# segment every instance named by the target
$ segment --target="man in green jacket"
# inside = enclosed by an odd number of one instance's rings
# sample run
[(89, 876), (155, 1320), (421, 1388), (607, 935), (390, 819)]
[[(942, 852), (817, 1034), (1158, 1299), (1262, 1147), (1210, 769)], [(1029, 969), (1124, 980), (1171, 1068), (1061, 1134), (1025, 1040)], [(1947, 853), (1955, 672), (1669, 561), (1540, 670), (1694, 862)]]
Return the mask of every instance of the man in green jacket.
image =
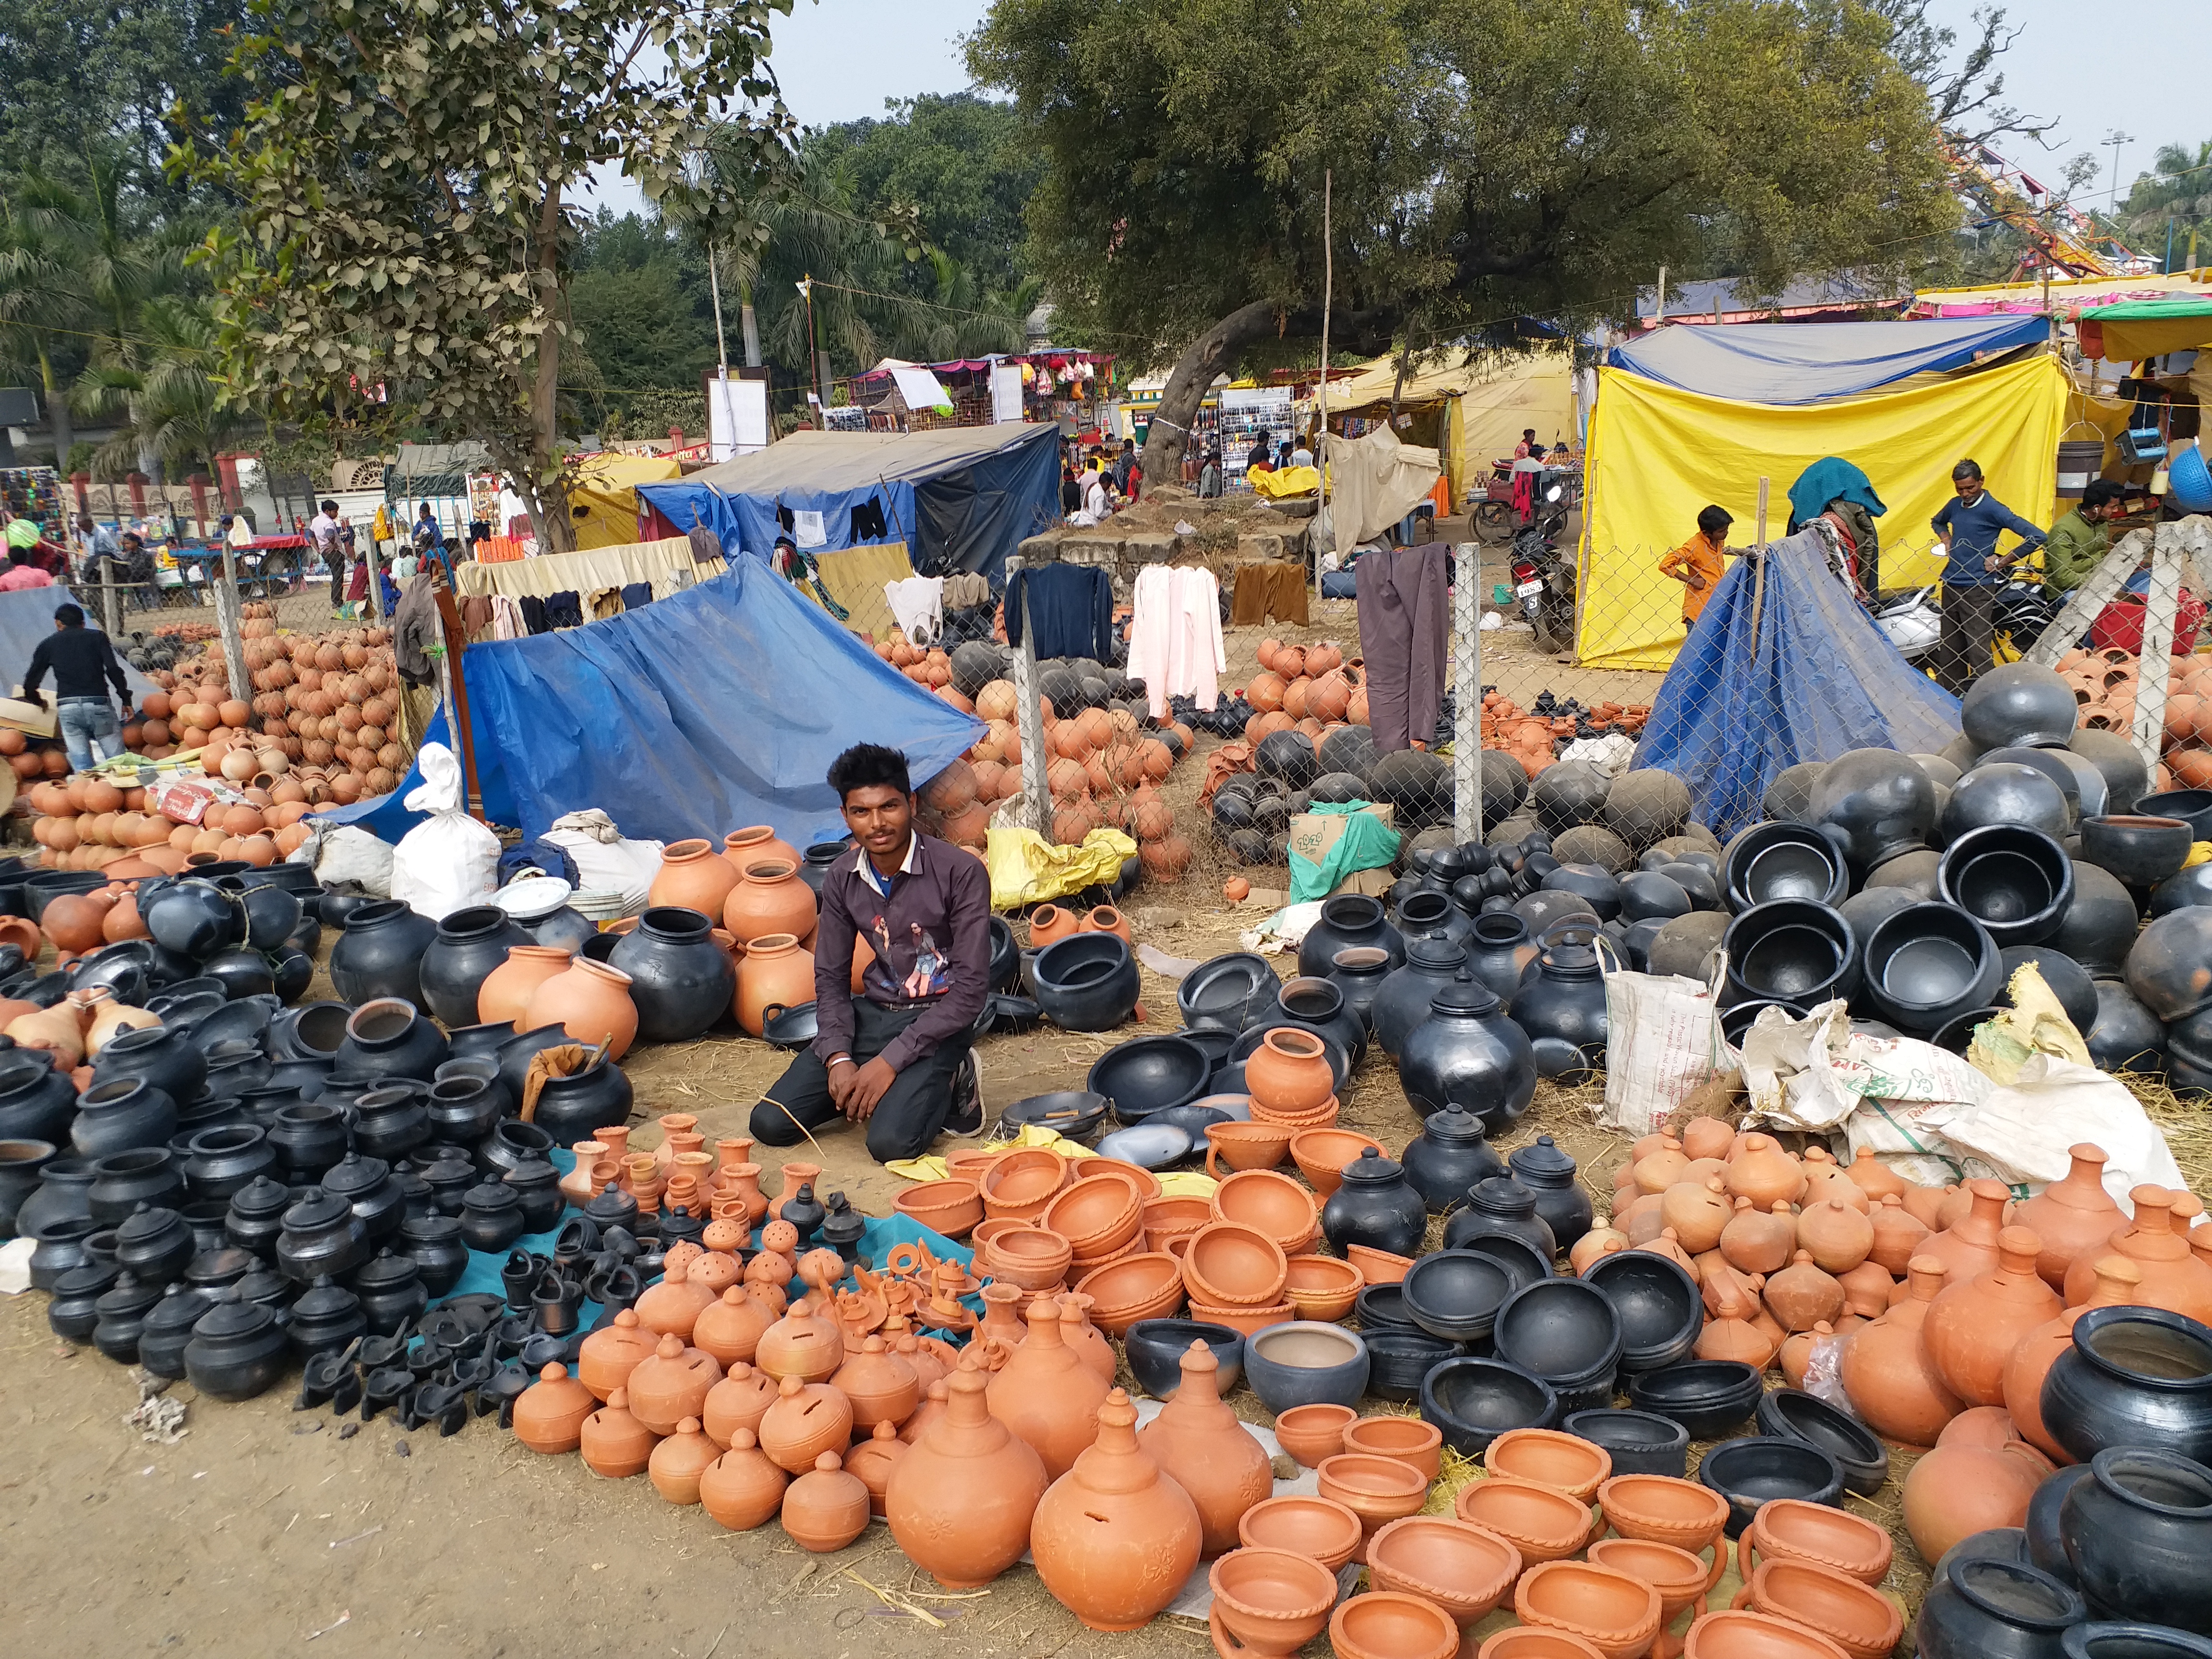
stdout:
[(2106, 524), (2121, 513), (2124, 491), (2120, 483), (2101, 478), (2089, 481), (2076, 507), (2052, 524), (2043, 548), (2045, 585), (2053, 593), (2067, 593), (2077, 589), (2110, 550), (2111, 540)]

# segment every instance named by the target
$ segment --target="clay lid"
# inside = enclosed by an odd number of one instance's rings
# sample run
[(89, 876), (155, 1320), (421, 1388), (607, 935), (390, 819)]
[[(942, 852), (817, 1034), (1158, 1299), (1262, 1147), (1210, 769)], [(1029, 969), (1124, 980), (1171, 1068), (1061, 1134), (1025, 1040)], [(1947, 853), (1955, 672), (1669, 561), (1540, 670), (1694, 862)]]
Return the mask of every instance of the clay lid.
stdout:
[(389, 1166), (384, 1160), (350, 1152), (340, 1163), (325, 1172), (320, 1183), (325, 1190), (350, 1198), (372, 1191), (389, 1178)]
[(195, 1339), (234, 1339), (258, 1334), (274, 1324), (275, 1314), (265, 1304), (241, 1301), (220, 1304), (194, 1325)]
[(419, 1278), (419, 1266), (411, 1256), (396, 1255), (386, 1249), (379, 1253), (373, 1260), (358, 1269), (354, 1282), (362, 1289), (375, 1291), (396, 1289)]
[(1345, 1184), (1382, 1184), (1403, 1179), (1403, 1166), (1372, 1146), (1362, 1148), (1359, 1156), (1343, 1167), (1340, 1180)]
[(145, 1316), (145, 1328), (149, 1330), (191, 1328), (216, 1304), (204, 1292), (172, 1284), (161, 1300)]
[(1432, 969), (1450, 970), (1468, 962), (1468, 952), (1464, 946), (1445, 937), (1425, 937), (1411, 940), (1406, 947), (1409, 963)]
[(1509, 1155), (1508, 1164), (1516, 1175), (1533, 1175), (1541, 1177), (1564, 1178), (1573, 1176), (1578, 1167), (1577, 1160), (1559, 1150), (1550, 1135), (1540, 1135), (1534, 1144), (1516, 1150)]
[(499, 1181), (487, 1180), (471, 1188), (463, 1194), (462, 1202), (466, 1208), (480, 1212), (504, 1210), (520, 1205), (520, 1195), (516, 1190)]
[(1431, 1008), (1436, 1013), (1469, 1018), (1484, 1018), (1496, 1013), (1501, 1006), (1495, 993), (1462, 968), (1431, 1000)]
[(1488, 1212), (1500, 1214), (1522, 1214), (1534, 1212), (1535, 1197), (1510, 1176), (1496, 1176), (1485, 1178), (1469, 1188), (1469, 1201), (1473, 1206)]
[(1486, 1139), (1486, 1126), (1480, 1117), (1454, 1103), (1426, 1118), (1424, 1126), (1424, 1133), (1430, 1139), (1439, 1142), (1464, 1143)]
[(672, 1359), (679, 1358), (686, 1349), (683, 1339), (672, 1333), (662, 1335), (655, 1350), (656, 1355), (661, 1358)]
[[(311, 1321), (343, 1316), (358, 1308), (360, 1300), (352, 1291), (334, 1283), (328, 1275), (316, 1277), (312, 1287), (294, 1304), (294, 1318)], [(409, 1266), (414, 1265), (409, 1257)]]
[(300, 1200), (284, 1211), (282, 1224), (289, 1231), (307, 1231), (337, 1224), (351, 1214), (350, 1202), (343, 1196), (317, 1188), (310, 1188)]
[(229, 1206), (240, 1215), (250, 1218), (264, 1217), (283, 1212), (292, 1202), (289, 1189), (282, 1183), (266, 1176), (256, 1177), (232, 1195)]
[(132, 1212), (117, 1229), (117, 1243), (121, 1248), (157, 1241), (185, 1224), (177, 1212), (171, 1208), (151, 1206), (142, 1201), (136, 1205)]

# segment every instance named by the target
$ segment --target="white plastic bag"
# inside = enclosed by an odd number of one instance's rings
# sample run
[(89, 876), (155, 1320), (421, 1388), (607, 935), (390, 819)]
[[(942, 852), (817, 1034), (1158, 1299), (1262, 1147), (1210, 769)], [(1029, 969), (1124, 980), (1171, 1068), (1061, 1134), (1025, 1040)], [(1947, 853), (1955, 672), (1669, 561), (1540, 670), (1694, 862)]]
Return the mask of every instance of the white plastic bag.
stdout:
[(389, 897), (394, 849), (371, 832), (355, 825), (319, 824), (312, 817), (301, 821), (311, 826), (311, 838), (295, 860), (312, 862), (318, 881), (328, 886), (350, 883), (374, 897)]
[(1686, 1097), (1716, 1072), (1721, 1043), (1711, 988), (1689, 977), (1621, 971), (1605, 974), (1607, 1021), (1606, 1092), (1600, 1120), (1606, 1127), (1639, 1137), (1660, 1130)]
[(425, 744), (416, 759), (425, 781), (404, 799), (407, 809), (433, 815), (406, 834), (393, 851), (390, 886), (392, 898), (404, 901), (419, 914), (435, 920), (457, 910), (488, 902), (496, 888), (500, 844), (490, 830), (460, 811), (463, 796), (460, 765), (451, 750), (440, 743)]

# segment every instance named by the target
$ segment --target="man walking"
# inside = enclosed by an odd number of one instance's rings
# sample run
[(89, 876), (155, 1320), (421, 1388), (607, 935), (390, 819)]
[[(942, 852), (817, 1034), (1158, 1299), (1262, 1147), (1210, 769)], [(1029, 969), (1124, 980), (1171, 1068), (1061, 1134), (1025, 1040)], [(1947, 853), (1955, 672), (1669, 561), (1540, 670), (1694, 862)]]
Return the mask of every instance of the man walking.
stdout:
[(308, 523), (307, 532), (319, 556), (324, 560), (330, 576), (330, 600), (334, 615), (341, 615), (346, 595), (346, 562), (343, 555), (336, 500), (325, 499), (319, 503), (319, 513)]
[(54, 611), (55, 631), (38, 644), (23, 681), (25, 696), (35, 701), (41, 681), (50, 671), (55, 675), (58, 723), (74, 771), (86, 770), (98, 760), (112, 758), (125, 753), (117, 713), (106, 693), (111, 682), (120, 699), (123, 716), (127, 719), (131, 709), (130, 687), (106, 634), (86, 629), (84, 611), (75, 604), (64, 603)]
[[(1989, 495), (1978, 463), (1970, 459), (1959, 461), (1952, 473), (1955, 496), (1930, 520), (1948, 555), (1942, 575), (1942, 629), (1935, 654), (1936, 678), (1946, 690), (1961, 696), (1977, 677), (1991, 666), (1994, 597), (2011, 565), (2045, 540), (2045, 533)], [(1998, 538), (2008, 530), (2021, 538), (2021, 545), (2007, 556), (1997, 553)]]

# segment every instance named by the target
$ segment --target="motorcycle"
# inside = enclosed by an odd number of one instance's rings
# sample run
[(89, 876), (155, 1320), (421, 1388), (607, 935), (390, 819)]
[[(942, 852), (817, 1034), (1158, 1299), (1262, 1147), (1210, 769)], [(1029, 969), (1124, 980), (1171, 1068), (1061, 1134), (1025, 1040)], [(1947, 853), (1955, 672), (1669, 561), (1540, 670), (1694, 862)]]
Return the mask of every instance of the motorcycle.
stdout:
[(1932, 652), (1941, 633), (1941, 614), (1930, 599), (1935, 591), (1933, 585), (1874, 605), (1870, 609), (1871, 618), (1908, 661), (1920, 662)]
[[(2055, 620), (2058, 609), (2039, 581), (2015, 580), (2004, 584), (1995, 595), (1992, 615), (1993, 642), (1998, 661), (2017, 660)], [(1869, 606), (1871, 617), (1908, 661), (1921, 662), (1931, 653), (1941, 635), (1941, 615), (1932, 585)]]
[(1567, 520), (1565, 481), (1556, 473), (1548, 471), (1540, 477), (1539, 503), (1531, 523), (1516, 532), (1513, 539), (1511, 568), (1515, 592), (1525, 620), (1530, 623), (1537, 649), (1555, 653), (1569, 648), (1573, 638), (1576, 603), (1576, 574), (1572, 560), (1559, 556), (1556, 542)]

